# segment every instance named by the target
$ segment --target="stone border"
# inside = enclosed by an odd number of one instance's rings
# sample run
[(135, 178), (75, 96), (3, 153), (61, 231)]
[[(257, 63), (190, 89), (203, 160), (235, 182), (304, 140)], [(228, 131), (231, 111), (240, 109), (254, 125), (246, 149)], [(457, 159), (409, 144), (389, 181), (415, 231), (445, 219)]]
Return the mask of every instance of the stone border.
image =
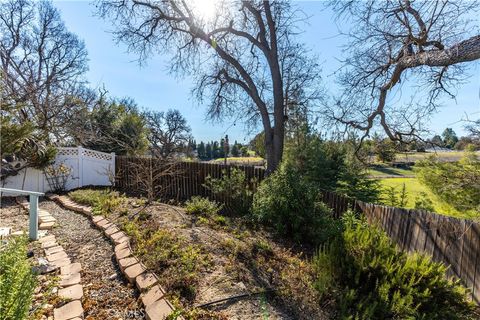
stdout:
[[(152, 272), (148, 271), (141, 261), (134, 255), (130, 245), (130, 238), (114, 223), (100, 215), (93, 215), (91, 207), (80, 205), (71, 200), (68, 196), (47, 195), (48, 199), (55, 201), (65, 208), (69, 210), (83, 214), (88, 217), (95, 226), (103, 231), (104, 235), (115, 245), (115, 257), (120, 269), (122, 273), (128, 281), (136, 286), (140, 292), (142, 303), (145, 308), (146, 318), (149, 320), (163, 320), (173, 313), (174, 309), (173, 305), (165, 298), (166, 292), (158, 282), (158, 276)], [(176, 319), (183, 319), (181, 316)]]
[[(38, 230), (50, 230), (54, 227), (56, 226), (56, 219), (47, 211), (43, 209), (38, 208)], [(27, 210), (27, 214), (28, 214), (30, 207), (29, 202), (28, 202), (26, 197), (24, 196), (20, 196), (16, 197), (16, 202), (26, 210)]]
[[(81, 301), (83, 297), (83, 286), (80, 284), (81, 278), (80, 272), (82, 268), (80, 263), (72, 263), (62, 246), (57, 243), (55, 235), (47, 235), (40, 238), (38, 241), (44, 251), (48, 263), (56, 269), (60, 269), (60, 277), (58, 294), (60, 298), (70, 301), (59, 308), (54, 308), (54, 320), (75, 320), (84, 318), (84, 313)], [(47, 210), (39, 209), (39, 221), (43, 216), (44, 222), (40, 222), (40, 226), (48, 219), (48, 229), (51, 229), (56, 224), (56, 220)], [(29, 203), (21, 198), (16, 198), (19, 205), (28, 211), (29, 209)]]

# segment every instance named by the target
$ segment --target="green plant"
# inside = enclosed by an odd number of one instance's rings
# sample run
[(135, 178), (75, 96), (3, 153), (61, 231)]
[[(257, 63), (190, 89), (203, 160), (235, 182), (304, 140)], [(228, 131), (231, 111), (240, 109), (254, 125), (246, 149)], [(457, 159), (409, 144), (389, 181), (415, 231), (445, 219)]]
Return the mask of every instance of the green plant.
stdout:
[(93, 214), (100, 215), (107, 215), (113, 213), (122, 204), (125, 199), (117, 192), (112, 191), (108, 190), (100, 190), (85, 189), (81, 190), (77, 190), (73, 191), (68, 194), (74, 201), (84, 205), (88, 205), (92, 207)]
[(478, 216), (480, 213), (480, 184), (477, 182), (480, 181), (480, 161), (473, 152), (467, 151), (461, 161), (455, 162), (442, 162), (433, 157), (417, 163), (415, 167), (417, 176), (422, 183), (428, 187), (431, 192), (456, 209), (460, 211), (469, 211)]
[(207, 177), (204, 185), (207, 189), (211, 190), (216, 197), (227, 200), (226, 204), (228, 211), (243, 215), (248, 214), (250, 210), (253, 199), (253, 193), (251, 186), (255, 181), (248, 181), (243, 170), (234, 168), (230, 170), (222, 170), (222, 177), (218, 179), (213, 178), (210, 176)]
[(217, 201), (212, 201), (207, 198), (202, 197), (198, 196), (193, 196), (184, 204), (186, 205), (185, 209), (188, 214), (196, 215), (199, 216), (212, 217), (218, 214), (218, 212), (222, 209), (222, 205), (216, 202)]
[(31, 266), (27, 258), (27, 250), (28, 240), (23, 237), (15, 237), (9, 239), (7, 243), (1, 245), (0, 250), (0, 320), (15, 319), (27, 319), (27, 315), (32, 301), (33, 294), (36, 284), (36, 280), (35, 276), (32, 272)]
[[(344, 230), (341, 237), (337, 238), (331, 245), (322, 249), (313, 259), (319, 279), (316, 287), (323, 293), (327, 292), (326, 288), (333, 292), (337, 292), (337, 301), (341, 317), (348, 319), (474, 319), (474, 305), (468, 301), (466, 289), (456, 280), (447, 279), (445, 274), (446, 268), (443, 264), (433, 262), (427, 256), (416, 254), (410, 255), (398, 250), (395, 245), (384, 232), (377, 227), (369, 225), (365, 220), (357, 218), (353, 212), (347, 212), (343, 217)], [(326, 271), (332, 275), (331, 279), (325, 276)]]
[(402, 208), (406, 207), (408, 198), (408, 194), (406, 190), (406, 186), (404, 182), (400, 191), (397, 191), (397, 188), (393, 186), (386, 186), (384, 192), (383, 204), (394, 207), (398, 207)]
[(420, 192), (420, 193), (415, 199), (414, 209), (419, 209), (428, 211), (433, 212), (434, 210), (433, 202), (432, 201), (425, 192)]
[(123, 221), (123, 228), (128, 235), (132, 238), (134, 251), (148, 268), (154, 271), (160, 278), (162, 285), (169, 291), (183, 299), (192, 302), (196, 294), (196, 283), (199, 281), (200, 271), (208, 266), (210, 262), (209, 257), (201, 246), (194, 244), (190, 244), (182, 237), (176, 234), (174, 231), (163, 228), (149, 222), (137, 220)]
[(318, 201), (318, 194), (314, 185), (303, 179), (299, 178), (298, 172), (289, 163), (284, 163), (272, 174), (261, 183), (254, 197), (252, 210), (253, 218), (269, 227), (274, 229), (278, 234), (291, 237), (297, 241), (304, 241), (315, 244), (320, 244), (328, 240), (339, 231), (338, 227), (339, 223), (332, 218), (331, 210), (324, 204)]

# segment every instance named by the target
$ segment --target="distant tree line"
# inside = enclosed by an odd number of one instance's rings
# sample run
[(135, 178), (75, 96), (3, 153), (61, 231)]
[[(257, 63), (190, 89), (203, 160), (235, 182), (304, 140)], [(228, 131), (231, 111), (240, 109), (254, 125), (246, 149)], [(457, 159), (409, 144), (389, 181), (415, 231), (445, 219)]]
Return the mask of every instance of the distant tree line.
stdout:
[(196, 147), (197, 154), (197, 158), (204, 161), (232, 156), (233, 157), (245, 157), (249, 156), (248, 151), (248, 147), (241, 144), (236, 141), (230, 146), (224, 137), (219, 141), (215, 141), (205, 142), (201, 141)]

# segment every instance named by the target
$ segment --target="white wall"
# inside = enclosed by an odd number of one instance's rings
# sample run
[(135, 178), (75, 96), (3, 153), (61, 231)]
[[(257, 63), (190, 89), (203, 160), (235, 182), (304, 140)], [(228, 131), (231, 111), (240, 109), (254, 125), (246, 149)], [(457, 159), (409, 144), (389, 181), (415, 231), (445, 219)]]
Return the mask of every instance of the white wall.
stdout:
[[(74, 148), (60, 148), (59, 147), (54, 166), (63, 163), (72, 169), (70, 176), (67, 182), (66, 189), (69, 190), (87, 185), (106, 186), (112, 185), (110, 184), (108, 172), (115, 172), (115, 153), (105, 153), (79, 147)], [(43, 171), (31, 168), (27, 168), (26, 170), (22, 170), (18, 175), (4, 179), (2, 187), (32, 191), (45, 192), (49, 192), (49, 186)]]

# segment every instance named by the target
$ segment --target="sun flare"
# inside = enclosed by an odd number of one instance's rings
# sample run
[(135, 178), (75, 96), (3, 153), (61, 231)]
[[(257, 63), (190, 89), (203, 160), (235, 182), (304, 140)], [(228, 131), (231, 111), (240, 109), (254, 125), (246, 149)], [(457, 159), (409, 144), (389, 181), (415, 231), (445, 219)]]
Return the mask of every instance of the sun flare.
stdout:
[(191, 3), (192, 9), (193, 12), (201, 19), (205, 21), (211, 21), (215, 16), (217, 11), (217, 7), (219, 4), (218, 0), (190, 0), (189, 3)]

